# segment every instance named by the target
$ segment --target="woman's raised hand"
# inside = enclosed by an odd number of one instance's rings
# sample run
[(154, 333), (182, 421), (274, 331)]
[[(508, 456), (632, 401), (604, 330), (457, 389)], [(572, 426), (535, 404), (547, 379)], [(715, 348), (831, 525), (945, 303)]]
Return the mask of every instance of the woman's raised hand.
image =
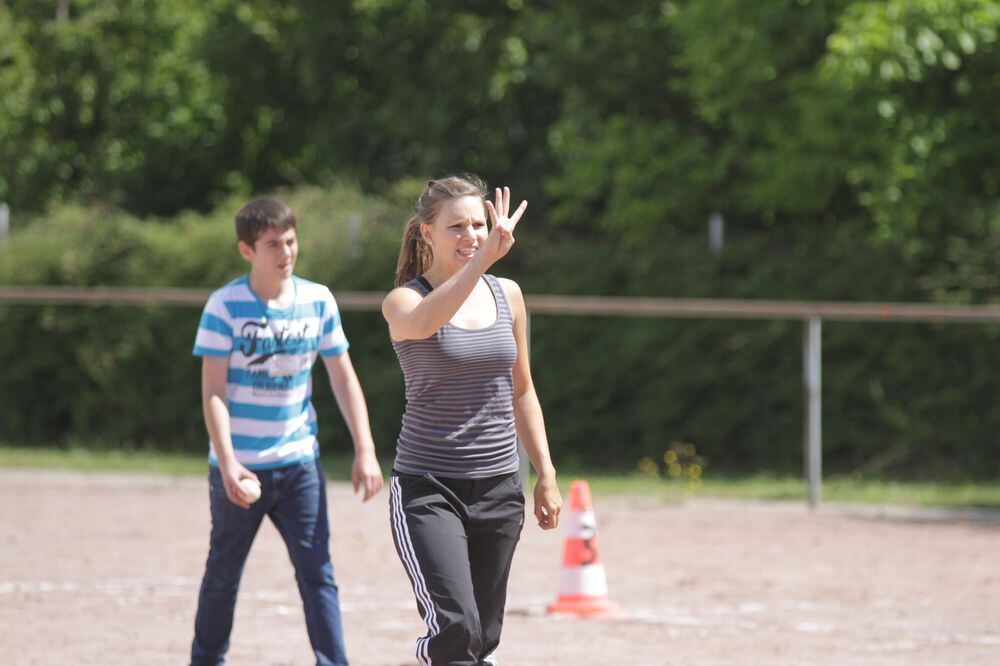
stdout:
[(508, 186), (501, 189), (497, 187), (495, 204), (487, 200), (485, 204), (491, 220), (492, 225), (485, 248), (492, 263), (505, 256), (514, 243), (513, 232), (527, 206), (527, 201), (523, 201), (511, 216), (509, 212), (510, 204), (510, 192)]

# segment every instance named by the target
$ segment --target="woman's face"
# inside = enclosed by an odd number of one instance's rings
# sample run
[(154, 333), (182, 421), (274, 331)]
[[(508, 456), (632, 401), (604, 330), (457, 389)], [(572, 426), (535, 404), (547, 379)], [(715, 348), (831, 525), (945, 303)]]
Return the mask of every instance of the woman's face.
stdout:
[(474, 196), (466, 196), (448, 202), (443, 206), (432, 224), (421, 224), (421, 235), (431, 247), (434, 265), (447, 269), (451, 272), (457, 270), (471, 259), (477, 250), (485, 244), (488, 233), (485, 208), (481, 199)]

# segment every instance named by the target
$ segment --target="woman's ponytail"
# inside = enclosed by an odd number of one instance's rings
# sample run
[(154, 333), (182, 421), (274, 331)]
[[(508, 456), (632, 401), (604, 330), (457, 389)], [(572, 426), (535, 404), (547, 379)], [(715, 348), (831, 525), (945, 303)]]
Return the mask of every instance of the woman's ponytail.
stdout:
[(430, 248), (422, 236), (420, 228), (421, 222), (420, 216), (415, 214), (408, 221), (404, 230), (400, 252), (397, 263), (394, 286), (398, 287), (423, 274), (430, 266), (432, 259)]

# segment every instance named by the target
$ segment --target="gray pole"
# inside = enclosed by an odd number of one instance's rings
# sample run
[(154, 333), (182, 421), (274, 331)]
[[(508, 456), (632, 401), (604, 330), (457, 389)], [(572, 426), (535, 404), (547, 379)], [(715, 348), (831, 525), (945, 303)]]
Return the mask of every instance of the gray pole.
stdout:
[(804, 429), (805, 475), (808, 483), (809, 505), (814, 509), (818, 506), (820, 499), (821, 469), (821, 318), (814, 316), (807, 319), (804, 333), (803, 356), (806, 411)]
[(10, 221), (10, 210), (8, 205), (4, 202), (0, 202), (0, 244), (6, 241), (9, 233)]
[(722, 214), (718, 212), (713, 212), (709, 217), (709, 249), (713, 254), (717, 254), (722, 250), (724, 243), (724, 233), (725, 223)]
[(351, 258), (357, 258), (361, 253), (361, 248), (359, 242), (360, 231), (362, 222), (361, 216), (355, 212), (348, 215), (346, 222), (347, 248), (347, 255)]

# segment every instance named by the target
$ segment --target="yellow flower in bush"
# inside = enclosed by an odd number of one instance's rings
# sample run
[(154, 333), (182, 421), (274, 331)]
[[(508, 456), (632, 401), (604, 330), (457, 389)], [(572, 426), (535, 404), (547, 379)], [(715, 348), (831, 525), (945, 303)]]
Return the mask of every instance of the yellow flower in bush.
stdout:
[(649, 457), (642, 457), (639, 462), (639, 469), (645, 474), (655, 477), (659, 476), (658, 464)]

